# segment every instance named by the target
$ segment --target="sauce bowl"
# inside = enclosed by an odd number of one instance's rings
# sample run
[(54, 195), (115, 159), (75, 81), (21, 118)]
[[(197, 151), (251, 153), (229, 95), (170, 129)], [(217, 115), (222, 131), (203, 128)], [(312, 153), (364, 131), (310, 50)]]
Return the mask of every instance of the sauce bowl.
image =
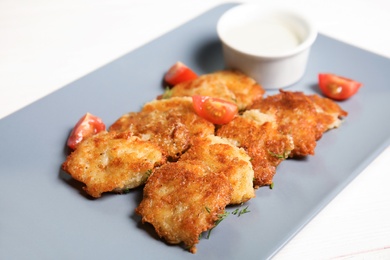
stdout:
[(268, 9), (256, 4), (243, 4), (234, 7), (222, 15), (217, 24), (217, 32), (222, 44), (223, 54), (226, 68), (239, 70), (253, 78), (266, 89), (278, 89), (290, 86), (298, 81), (303, 76), (306, 69), (310, 49), (317, 36), (317, 32), (313, 24), (305, 15), (288, 10), (278, 9)]

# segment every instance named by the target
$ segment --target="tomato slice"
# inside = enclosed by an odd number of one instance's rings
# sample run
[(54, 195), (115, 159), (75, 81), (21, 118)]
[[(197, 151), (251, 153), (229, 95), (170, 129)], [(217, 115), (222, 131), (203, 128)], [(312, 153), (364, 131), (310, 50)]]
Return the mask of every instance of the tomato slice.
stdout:
[(215, 124), (220, 124), (220, 125), (228, 123), (235, 117), (238, 112), (238, 108), (236, 104), (226, 101), (222, 99), (205, 96), (195, 95), (191, 98), (193, 99), (193, 106), (196, 114), (205, 119)]
[(165, 82), (172, 86), (173, 86), (182, 82), (192, 80), (198, 77), (196, 73), (184, 64), (182, 62), (178, 61), (169, 69), (164, 78)]
[(105, 125), (101, 119), (100, 118), (89, 113), (86, 113), (83, 117), (79, 119), (79, 120), (74, 127), (67, 141), (67, 145), (72, 149), (76, 149), (79, 143), (86, 138), (100, 132), (105, 130), (106, 129)]
[(337, 100), (344, 100), (349, 98), (355, 94), (359, 89), (362, 85), (361, 83), (354, 80), (333, 74), (329, 73), (320, 73), (318, 78), (319, 82), (319, 87), (324, 95), (332, 99)]

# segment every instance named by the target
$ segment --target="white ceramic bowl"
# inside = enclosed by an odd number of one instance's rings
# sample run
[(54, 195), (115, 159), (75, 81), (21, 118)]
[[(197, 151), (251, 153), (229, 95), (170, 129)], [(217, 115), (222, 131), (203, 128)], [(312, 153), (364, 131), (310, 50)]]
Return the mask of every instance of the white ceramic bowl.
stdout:
[(227, 11), (219, 20), (217, 26), (218, 35), (222, 43), (224, 59), (226, 67), (240, 70), (249, 76), (253, 78), (266, 89), (277, 89), (287, 87), (297, 82), (304, 75), (311, 46), (317, 37), (317, 32), (310, 20), (303, 15), (292, 11), (277, 9), (266, 9), (257, 4), (242, 4)]

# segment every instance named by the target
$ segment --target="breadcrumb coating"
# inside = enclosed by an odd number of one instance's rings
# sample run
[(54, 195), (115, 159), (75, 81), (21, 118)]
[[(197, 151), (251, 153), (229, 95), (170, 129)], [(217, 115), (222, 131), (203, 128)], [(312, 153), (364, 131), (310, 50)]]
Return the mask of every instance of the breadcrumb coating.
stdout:
[(215, 126), (210, 122), (198, 116), (194, 111), (192, 105), (192, 99), (188, 97), (178, 97), (174, 98), (161, 100), (154, 100), (144, 105), (143, 109), (139, 112), (133, 112), (125, 114), (112, 125), (109, 130), (117, 132), (128, 131), (144, 140), (149, 140), (160, 146), (171, 161), (177, 160), (191, 145), (194, 137), (202, 136), (206, 136), (214, 133)]
[(196, 244), (198, 244), (201, 233), (214, 227), (219, 215), (224, 213), (225, 208), (231, 199), (232, 189), (228, 179), (224, 174), (211, 172), (206, 166), (198, 161), (179, 161), (166, 164), (154, 170), (144, 187), (143, 199), (140, 204), (136, 209), (136, 213), (140, 215), (143, 223), (147, 222), (153, 225), (158, 235), (170, 244), (175, 244), (184, 243), (185, 247), (192, 253), (196, 253)]
[(194, 80), (181, 83), (174, 86), (171, 90), (171, 94), (173, 97), (178, 96), (185, 96), (202, 95), (206, 96), (217, 97), (237, 104), (239, 110), (244, 110), (250, 106), (256, 100), (261, 99), (265, 92), (261, 85), (257, 84), (255, 80), (236, 70), (223, 70), (212, 73), (203, 75)]
[(251, 158), (247, 154), (244, 149), (237, 147), (227, 140), (213, 135), (211, 135), (204, 138), (200, 138), (196, 139), (194, 144), (186, 153), (181, 156), (180, 161), (184, 161), (195, 160), (200, 162), (207, 166), (210, 171), (225, 174), (232, 186), (233, 191), (231, 200), (229, 204), (241, 204), (255, 197), (255, 192), (253, 186), (254, 173), (251, 162)]
[(254, 103), (250, 109), (258, 109), (263, 113), (274, 115), (280, 132), (286, 134), (291, 134), (294, 144), (295, 149), (291, 152), (290, 157), (299, 157), (315, 154), (316, 141), (322, 137), (323, 133), (331, 128), (337, 127), (341, 123), (340, 118), (344, 117), (348, 114), (335, 103), (331, 100), (326, 98), (322, 98), (317, 95), (306, 95), (302, 92), (296, 92), (280, 90), (279, 94), (269, 96)]
[(275, 116), (279, 132), (286, 135), (289, 134), (292, 136), (294, 144), (294, 149), (290, 155), (291, 157), (298, 156), (314, 155), (318, 133), (317, 128), (318, 114), (314, 104), (303, 92), (293, 92), (280, 90), (280, 93), (275, 95), (269, 96), (260, 101), (259, 101), (252, 105), (251, 109), (258, 109), (263, 113), (270, 114)]
[[(271, 185), (273, 182), (273, 177), (276, 172), (276, 168), (282, 161), (286, 159), (294, 147), (290, 136), (279, 132), (274, 121), (262, 121), (269, 117), (265, 115), (263, 117), (259, 111), (246, 111), (243, 116), (237, 117), (227, 124), (220, 127), (217, 131), (217, 135), (223, 137), (234, 140), (237, 145), (245, 150), (251, 158), (251, 162), (253, 166), (254, 174), (253, 184), (255, 188), (266, 185)], [(258, 118), (260, 121), (254, 119)], [(257, 116), (253, 115), (257, 113)]]
[(148, 141), (144, 141), (139, 138), (126, 133), (118, 134), (104, 131), (84, 140), (79, 144), (78, 148), (69, 155), (62, 166), (63, 170), (69, 173), (75, 179), (85, 184), (84, 190), (93, 197), (98, 198), (105, 192), (123, 192), (129, 189), (143, 185), (151, 172), (155, 167), (165, 163), (165, 158), (160, 148), (156, 145)]

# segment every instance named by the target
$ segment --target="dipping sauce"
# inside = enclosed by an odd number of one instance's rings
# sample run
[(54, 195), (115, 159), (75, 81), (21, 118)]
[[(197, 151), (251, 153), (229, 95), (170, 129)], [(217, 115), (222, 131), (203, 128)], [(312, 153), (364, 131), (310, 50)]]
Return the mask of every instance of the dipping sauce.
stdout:
[(245, 50), (246, 53), (257, 54), (261, 54), (265, 53), (269, 55), (277, 54), (292, 50), (299, 45), (302, 41), (298, 35), (284, 22), (276, 20), (266, 19), (259, 19), (257, 20), (251, 21), (236, 27), (232, 28), (225, 32), (225, 40), (229, 42), (234, 47), (239, 50)]
[(302, 78), (305, 72), (311, 47), (317, 36), (317, 32), (312, 22), (303, 14), (296, 11), (276, 8), (266, 8), (261, 4), (253, 4), (249, 3), (235, 6), (224, 13), (219, 19), (217, 25), (217, 30), (218, 36), (222, 44), (222, 48), (225, 68), (232, 69), (236, 69), (241, 71), (263, 86), (264, 89), (278, 89), (290, 86)]

